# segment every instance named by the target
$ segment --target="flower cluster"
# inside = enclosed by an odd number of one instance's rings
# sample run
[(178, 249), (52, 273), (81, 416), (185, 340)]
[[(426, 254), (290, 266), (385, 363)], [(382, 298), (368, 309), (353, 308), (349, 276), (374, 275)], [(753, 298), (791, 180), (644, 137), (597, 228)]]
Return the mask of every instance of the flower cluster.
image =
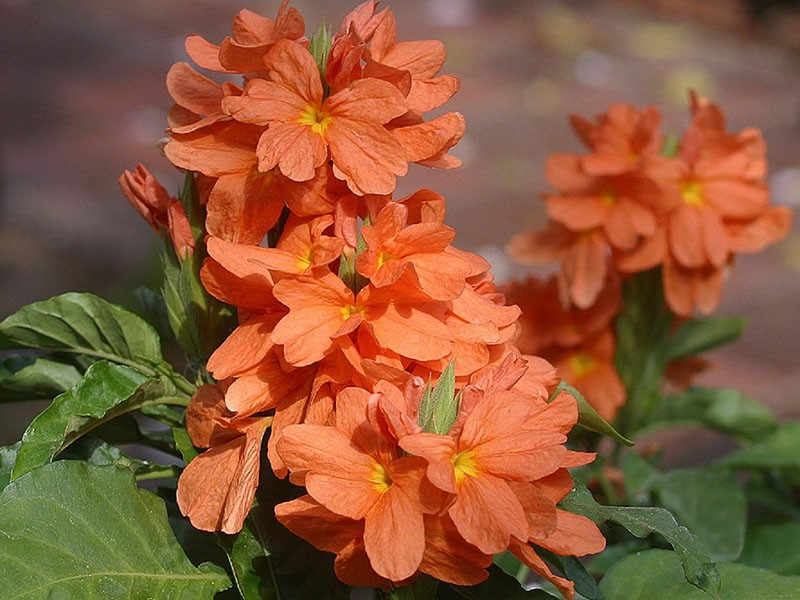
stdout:
[[(593, 522), (555, 507), (573, 486), (567, 468), (589, 463), (594, 456), (567, 450), (566, 435), (578, 421), (576, 400), (564, 391), (551, 398), (559, 381), (552, 366), (540, 357), (522, 355), (512, 341), (518, 332), (519, 307), (506, 305), (483, 258), (451, 246), (456, 233), (444, 224), (445, 200), (430, 189), (393, 199), (397, 179), (413, 164), (452, 169), (460, 162), (447, 152), (463, 136), (464, 118), (453, 112), (426, 121), (426, 112), (440, 107), (459, 89), (456, 77), (438, 74), (446, 57), (440, 41), (398, 42), (394, 14), (369, 0), (347, 15), (333, 37), (323, 30), (306, 40), (302, 16), (284, 1), (274, 21), (245, 10), (234, 19), (232, 35), (217, 46), (196, 35), (187, 39), (186, 51), (199, 67), (243, 80), (218, 84), (182, 62), (171, 68), (166, 81), (174, 102), (165, 154), (174, 165), (190, 172), (204, 210), (202, 254), (201, 282), (211, 296), (237, 309), (238, 325), (206, 361), (212, 379), (195, 394), (186, 412), (186, 425), (194, 446), (205, 449), (185, 467), (177, 487), (178, 506), (198, 529), (235, 533), (241, 529), (253, 502), (261, 470), (261, 447), (266, 436), (269, 468), (306, 489), (306, 495), (276, 507), (279, 522), (320, 549), (336, 554), (336, 574), (345, 583), (387, 588), (426, 573), (444, 581), (470, 586), (485, 579), (494, 554), (509, 550), (572, 597), (573, 583), (553, 573), (530, 543), (559, 554), (578, 556), (602, 550), (606, 542)], [(155, 205), (156, 183), (123, 186), (134, 205)], [(155, 181), (142, 167), (122, 180)], [(176, 237), (172, 220), (163, 225)]]
[(666, 300), (673, 313), (688, 317), (697, 309), (707, 315), (718, 306), (726, 269), (736, 253), (757, 252), (789, 234), (791, 211), (786, 207), (770, 205), (766, 176), (766, 147), (760, 132), (750, 128), (734, 134), (726, 131), (724, 115), (715, 104), (691, 95), (691, 122), (676, 145), (660, 133), (660, 113), (652, 106), (640, 111), (627, 104), (614, 105), (594, 123), (579, 117), (572, 117), (573, 128), (589, 150), (589, 154), (554, 154), (547, 160), (546, 175), (557, 192), (544, 196), (551, 222), (545, 230), (520, 234), (509, 243), (509, 253), (520, 262), (561, 261), (559, 280), (563, 295), (581, 309), (592, 305), (602, 290), (608, 273), (630, 274), (660, 266)]
[(608, 280), (591, 307), (583, 309), (572, 306), (565, 307), (562, 301), (557, 279), (554, 275), (545, 281), (532, 277), (524, 281), (508, 283), (501, 288), (510, 302), (519, 306), (521, 310), (519, 322), (521, 330), (515, 344), (523, 353), (541, 356), (553, 364), (561, 378), (578, 389), (594, 409), (607, 421), (612, 421), (625, 400), (625, 390), (614, 366), (616, 343), (613, 322), (621, 307), (620, 287), (616, 281)]

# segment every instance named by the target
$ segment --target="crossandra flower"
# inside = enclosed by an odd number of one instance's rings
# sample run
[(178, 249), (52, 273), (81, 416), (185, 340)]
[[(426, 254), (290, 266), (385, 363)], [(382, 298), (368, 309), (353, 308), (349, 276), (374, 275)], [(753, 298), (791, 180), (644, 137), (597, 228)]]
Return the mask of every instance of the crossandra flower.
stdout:
[(286, 39), (306, 44), (305, 31), (305, 24), (301, 14), (294, 7), (288, 7), (288, 0), (284, 0), (279, 9), (277, 17), (274, 21), (249, 10), (241, 10), (233, 20), (232, 29), (234, 35), (228, 37), (219, 45), (209, 42), (199, 35), (192, 35), (187, 38), (185, 44), (186, 51), (196, 64), (205, 69), (222, 73), (239, 74), (252, 74), (264, 71), (263, 56), (277, 40)]
[(658, 207), (659, 230), (630, 252), (620, 254), (616, 263), (626, 272), (643, 270), (661, 263), (666, 299), (673, 311), (680, 315), (689, 316), (695, 307), (707, 314), (716, 308), (720, 300), (725, 269), (736, 252), (756, 252), (786, 236), (791, 225), (791, 211), (786, 207), (770, 207), (768, 189), (764, 179), (766, 172), (766, 147), (760, 132), (751, 128), (736, 134), (726, 132), (724, 115), (717, 106), (692, 95), (692, 122), (681, 139), (678, 156), (653, 162), (648, 171), (662, 189)]
[(262, 128), (229, 121), (215, 123), (205, 128), (182, 134), (174, 134), (165, 147), (165, 154), (173, 164), (181, 168), (201, 173), (214, 179), (206, 205), (207, 214), (206, 227), (209, 234), (234, 242), (255, 244), (261, 241), (267, 231), (276, 223), (284, 205), (281, 193), (281, 179), (274, 172), (262, 173), (257, 169), (255, 149)]
[(182, 472), (178, 482), (177, 501), (182, 513), (187, 516), (196, 528), (207, 531), (223, 531), (227, 533), (235, 533), (241, 530), (245, 518), (250, 510), (258, 483), (260, 467), (260, 450), (263, 436), (271, 421), (271, 417), (257, 417), (238, 419), (225, 406), (223, 394), (227, 384), (212, 385), (208, 384), (198, 389), (187, 409), (187, 427), (195, 446), (209, 449), (195, 457)]
[(145, 219), (152, 228), (159, 233), (166, 232), (169, 236), (176, 254), (182, 260), (193, 254), (195, 247), (195, 241), (191, 226), (182, 203), (177, 199), (171, 196), (150, 172), (140, 163), (133, 172), (126, 170), (119, 179), (120, 186), (124, 194), (131, 204)]
[(652, 106), (639, 110), (628, 104), (618, 103), (612, 105), (607, 112), (597, 116), (595, 124), (578, 115), (571, 115), (570, 120), (574, 130), (578, 136), (591, 152), (579, 158), (583, 172), (590, 176), (615, 175), (636, 171), (648, 158), (660, 155), (663, 142), (663, 136), (660, 130), (661, 116), (657, 108)]
[(346, 181), (355, 193), (390, 193), (395, 188), (395, 177), (407, 173), (407, 163), (401, 146), (383, 125), (406, 112), (405, 100), (397, 88), (386, 82), (371, 78), (354, 81), (349, 87), (323, 99), (323, 89), (317, 64), (307, 49), (296, 43), (283, 40), (276, 43), (264, 58), (271, 80), (254, 79), (247, 83), (243, 96), (226, 98), (222, 105), (236, 120), (268, 127), (261, 137), (257, 150), (260, 171), (267, 171), (277, 166), (285, 176), (295, 181), (305, 181), (314, 177), (314, 170), (324, 164), (330, 156), (337, 177)]
[(397, 282), (405, 273), (426, 294), (436, 300), (452, 300), (460, 296), (465, 286), (465, 279), (470, 272), (470, 265), (457, 255), (445, 252), (456, 235), (454, 230), (438, 222), (421, 223), (408, 225), (408, 208), (401, 203), (391, 203), (381, 210), (374, 224), (361, 228), (366, 247), (357, 260), (356, 269), (378, 288)]
[[(285, 428), (278, 443), (278, 451), (290, 470), (294, 482), (305, 486), (310, 497), (333, 513), (355, 521), (363, 521), (363, 546), (371, 567), (378, 576), (390, 581), (402, 581), (414, 575), (420, 565), (425, 547), (424, 513), (436, 512), (434, 489), (424, 490), (425, 461), (419, 458), (401, 456), (396, 446), (382, 436), (366, 420), (366, 410), (369, 391), (350, 387), (337, 394), (335, 426), (297, 425)], [(277, 510), (278, 517), (285, 522), (290, 514), (285, 511)]]
[(551, 221), (544, 230), (525, 232), (515, 235), (506, 246), (506, 250), (513, 259), (522, 264), (539, 264), (557, 261), (561, 264), (558, 276), (559, 287), (564, 305), (571, 303), (580, 308), (590, 308), (603, 288), (608, 273), (611, 254), (605, 235), (597, 228), (575, 233), (558, 222)]

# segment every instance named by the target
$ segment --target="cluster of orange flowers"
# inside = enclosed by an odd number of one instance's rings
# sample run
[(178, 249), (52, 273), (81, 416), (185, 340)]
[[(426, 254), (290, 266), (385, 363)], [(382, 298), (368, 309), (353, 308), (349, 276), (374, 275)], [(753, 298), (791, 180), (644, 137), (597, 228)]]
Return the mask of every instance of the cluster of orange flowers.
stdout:
[[(552, 366), (542, 359), (522, 355), (512, 342), (518, 331), (519, 308), (506, 305), (483, 258), (451, 246), (455, 232), (444, 224), (444, 198), (427, 189), (393, 200), (396, 181), (412, 163), (445, 169), (460, 163), (447, 152), (463, 135), (463, 117), (453, 112), (425, 121), (423, 113), (441, 106), (459, 89), (456, 77), (438, 74), (446, 55), (438, 41), (397, 42), (394, 15), (368, 0), (346, 16), (336, 34), (305, 39), (303, 17), (284, 2), (275, 21), (244, 10), (233, 21), (233, 35), (217, 46), (195, 35), (187, 39), (186, 51), (201, 68), (245, 78), (243, 86), (215, 83), (182, 62), (171, 69), (166, 83), (174, 101), (165, 155), (178, 167), (193, 172), (207, 213), (205, 222), (207, 258), (199, 275), (208, 293), (238, 309), (238, 326), (208, 360), (207, 369), (218, 383), (202, 386), (188, 407), (185, 424), (196, 447), (209, 448), (187, 465), (178, 482), (178, 505), (197, 528), (231, 533), (241, 530), (258, 486), (262, 441), (268, 429), (267, 457), (273, 472), (307, 488), (306, 496), (277, 506), (276, 516), (286, 527), (324, 551), (335, 553), (337, 577), (348, 584), (387, 587), (426, 573), (444, 581), (471, 586), (485, 579), (493, 554), (509, 550), (572, 597), (573, 583), (553, 573), (529, 541), (558, 554), (579, 556), (600, 551), (606, 542), (593, 522), (555, 507), (573, 486), (567, 468), (591, 462), (593, 455), (570, 451), (563, 445), (578, 416), (575, 398), (563, 392), (548, 403), (558, 381)], [(185, 217), (148, 172), (142, 168), (123, 176), (123, 189), (154, 227), (170, 231), (178, 255), (187, 252)], [(423, 400), (431, 384), (446, 385), (444, 372), (452, 372), (454, 412), (448, 417), (430, 413)], [(269, 230), (281, 233), (272, 248), (259, 245)]]
[(689, 318), (696, 309), (707, 315), (718, 306), (727, 269), (738, 252), (757, 252), (789, 234), (792, 215), (788, 207), (771, 206), (766, 183), (766, 147), (758, 130), (746, 129), (737, 134), (726, 132), (724, 115), (716, 105), (691, 94), (691, 122), (679, 140), (667, 139), (660, 131), (661, 116), (654, 106), (639, 110), (627, 104), (615, 104), (594, 123), (573, 115), (572, 126), (589, 150), (588, 154), (554, 154), (546, 162), (546, 176), (557, 192), (544, 195), (551, 223), (543, 230), (517, 234), (508, 245), (508, 254), (521, 263), (559, 262), (559, 273), (545, 281), (534, 278), (504, 286), (508, 299), (522, 307), (521, 334), (515, 343), (522, 351), (543, 356), (557, 367), (560, 376), (580, 390), (602, 417), (612, 421), (625, 400), (625, 389), (614, 367), (615, 341), (613, 322), (621, 307), (620, 284), (629, 275), (660, 267), (665, 299), (672, 313)]
[(541, 262), (560, 261), (559, 281), (563, 296), (581, 309), (593, 305), (610, 274), (626, 275), (661, 266), (665, 298), (673, 313), (689, 317), (696, 308), (707, 315), (718, 306), (726, 270), (736, 253), (755, 253), (789, 234), (791, 212), (787, 207), (771, 206), (766, 179), (766, 147), (759, 130), (747, 128), (736, 134), (726, 131), (724, 115), (716, 105), (691, 94), (691, 121), (674, 150), (665, 152), (665, 139), (660, 130), (660, 113), (652, 106), (640, 111), (627, 104), (615, 104), (593, 124), (580, 116), (571, 118), (574, 129), (589, 151), (588, 155), (552, 154), (546, 165), (546, 176), (558, 192), (544, 196), (551, 222), (546, 230), (517, 235), (509, 245), (509, 253), (520, 262)]

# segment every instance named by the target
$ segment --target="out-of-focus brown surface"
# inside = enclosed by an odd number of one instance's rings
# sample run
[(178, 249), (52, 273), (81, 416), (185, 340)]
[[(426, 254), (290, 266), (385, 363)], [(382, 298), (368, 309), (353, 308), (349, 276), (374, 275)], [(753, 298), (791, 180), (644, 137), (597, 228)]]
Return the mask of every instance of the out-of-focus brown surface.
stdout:
[[(390, 4), (397, 16), (400, 39), (441, 38), (450, 52), (445, 71), (460, 76), (463, 88), (447, 107), (465, 114), (468, 133), (455, 151), (465, 163), (459, 171), (432, 171), (417, 166), (401, 184), (399, 194), (425, 186), (443, 193), (449, 200), (448, 223), (458, 229), (457, 245), (486, 255), (501, 280), (525, 273), (504, 259), (503, 246), (513, 233), (542, 226), (545, 216), (538, 194), (548, 189), (541, 170), (548, 153), (581, 150), (565, 119), (570, 112), (591, 116), (619, 101), (660, 106), (668, 129), (679, 130), (687, 121), (686, 90), (690, 86), (722, 105), (732, 129), (760, 126), (768, 143), (774, 200), (798, 206), (800, 202), (800, 13), (796, 3), (773, 1), (755, 19), (744, 0), (656, 0), (580, 1), (552, 0), (399, 0)], [(173, 191), (182, 179), (157, 152), (170, 102), (164, 86), (164, 76), (171, 63), (184, 59), (183, 38), (197, 32), (218, 43), (229, 32), (232, 16), (242, 7), (273, 17), (279, 0), (129, 0), (120, 3), (103, 0), (0, 0), (0, 261), (0, 317), (24, 304), (66, 291), (92, 291), (119, 302), (130, 302), (130, 292), (156, 271), (156, 238), (121, 196), (116, 181), (121, 171), (142, 161)], [(741, 257), (731, 275), (719, 314), (750, 316), (750, 325), (742, 341), (711, 356), (718, 366), (702, 378), (706, 384), (735, 386), (774, 407), (782, 417), (800, 417), (800, 235), (761, 254)], [(305, 16), (309, 34), (324, 20), (335, 26), (356, 0), (294, 1)], [(35, 408), (0, 405), (0, 445), (16, 440)], [(706, 452), (702, 445), (674, 449), (674, 461), (692, 460), (692, 452)]]

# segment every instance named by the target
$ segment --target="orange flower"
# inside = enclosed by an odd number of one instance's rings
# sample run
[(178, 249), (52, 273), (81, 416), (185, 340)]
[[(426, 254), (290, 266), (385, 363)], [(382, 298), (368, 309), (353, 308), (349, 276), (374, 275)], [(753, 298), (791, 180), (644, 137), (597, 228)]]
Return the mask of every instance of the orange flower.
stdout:
[(401, 93), (389, 83), (374, 79), (363, 79), (323, 100), (323, 89), (318, 68), (311, 54), (299, 44), (280, 39), (266, 55), (265, 60), (271, 80), (254, 79), (247, 83), (243, 96), (225, 98), (222, 106), (238, 121), (269, 127), (261, 136), (257, 150), (260, 171), (268, 171), (277, 166), (283, 174), (295, 181), (305, 181), (314, 177), (314, 170), (327, 162), (329, 153), (336, 177), (345, 180), (355, 193), (389, 193), (395, 188), (395, 177), (407, 173), (407, 162), (402, 148), (382, 125), (406, 112), (405, 102)]
[(726, 132), (724, 116), (716, 105), (692, 95), (693, 120), (682, 137), (677, 158), (654, 161), (648, 171), (663, 189), (659, 206), (659, 231), (631, 252), (617, 257), (617, 263), (624, 271), (636, 271), (662, 264), (665, 295), (672, 311), (688, 317), (696, 307), (707, 314), (716, 308), (720, 300), (725, 269), (735, 252), (758, 251), (787, 235), (791, 225), (791, 211), (785, 207), (769, 207), (769, 190), (764, 181), (766, 170), (766, 148), (760, 133), (752, 128), (736, 134)]
[[(311, 497), (332, 512), (356, 521), (364, 520), (363, 545), (371, 565), (378, 575), (392, 581), (401, 581), (412, 576), (420, 565), (425, 547), (423, 513), (433, 511), (425, 506), (432, 499), (423, 497), (421, 489), (425, 472), (425, 460), (412, 457), (400, 457), (396, 448), (369, 426), (365, 416), (369, 391), (349, 387), (337, 395), (336, 427), (329, 427), (304, 424), (287, 427), (278, 442), (278, 451), (292, 473), (292, 480), (305, 486)], [(279, 512), (285, 520), (287, 512)]]
[(255, 127), (229, 121), (216, 123), (200, 130), (180, 135), (174, 134), (165, 148), (166, 157), (177, 167), (202, 173), (216, 179), (211, 190), (206, 207), (207, 211), (206, 228), (209, 233), (229, 241), (252, 244), (259, 243), (270, 228), (276, 223), (284, 205), (280, 192), (280, 181), (275, 173), (259, 173), (255, 149), (262, 128)]
[(442, 224), (435, 222), (407, 225), (408, 209), (400, 203), (389, 203), (380, 211), (374, 224), (361, 229), (367, 247), (358, 258), (356, 265), (358, 271), (378, 288), (395, 283), (406, 273), (423, 292), (435, 300), (451, 300), (456, 298), (464, 291), (465, 277), (470, 273), (470, 266), (458, 256), (444, 252), (455, 236), (454, 230)]
[(172, 242), (173, 247), (178, 257), (183, 260), (192, 254), (195, 248), (195, 242), (190, 223), (181, 202), (175, 198), (171, 197), (156, 179), (143, 165), (138, 164), (134, 172), (126, 170), (119, 179), (121, 189), (131, 204), (147, 221), (156, 232), (167, 232)]
[(574, 231), (581, 232), (601, 227), (609, 244), (614, 248), (622, 250), (631, 249), (640, 238), (652, 235), (656, 228), (656, 219), (650, 206), (658, 199), (658, 188), (647, 179), (629, 174), (606, 176), (589, 176), (582, 171), (582, 158), (576, 155), (556, 154), (549, 157), (545, 168), (548, 180), (559, 192), (545, 195), (549, 216)]
[(614, 366), (615, 340), (611, 329), (607, 328), (576, 347), (553, 350), (543, 355), (552, 362), (563, 379), (580, 391), (592, 407), (607, 421), (613, 420), (618, 410), (625, 403), (625, 389)]
[(430, 360), (442, 357), (450, 351), (452, 336), (442, 322), (441, 307), (402, 281), (383, 288), (367, 286), (356, 295), (335, 275), (323, 267), (310, 270), (307, 276), (281, 280), (275, 285), (274, 296), (289, 308), (289, 313), (276, 326), (272, 334), (272, 342), (281, 344), (287, 361), (297, 366), (307, 365), (317, 361), (334, 349), (334, 340), (355, 331), (364, 322), (379, 345), (414, 360)]
[(427, 433), (414, 434), (400, 439), (400, 446), (412, 455), (421, 456), (428, 460), (427, 476), (438, 489), (457, 495), (447, 512), (463, 538), (483, 552), (493, 554), (507, 550), (512, 538), (528, 540), (528, 526), (524, 508), (509, 482), (516, 481), (533, 481), (555, 472), (567, 458), (566, 437), (560, 430), (560, 422), (573, 412), (573, 424), (577, 417), (574, 399), (565, 395), (542, 407), (513, 393), (496, 391), (486, 395), (472, 407), (456, 437)]
[(649, 106), (640, 111), (628, 104), (618, 103), (612, 105), (606, 113), (598, 115), (596, 125), (577, 115), (571, 115), (570, 120), (574, 130), (586, 146), (591, 150), (590, 154), (580, 158), (581, 169), (588, 175), (617, 175), (637, 170), (647, 158), (659, 155), (663, 141), (663, 137), (659, 129), (661, 121), (660, 113), (656, 107)]
[[(186, 466), (178, 480), (177, 501), (181, 512), (190, 519), (193, 526), (201, 530), (234, 533), (240, 531), (254, 499), (260, 471), (260, 450), (263, 436), (272, 419), (268, 417), (237, 419), (231, 417), (222, 400), (222, 390), (216, 386), (205, 385), (194, 395), (187, 411), (187, 428), (194, 434), (192, 438), (194, 444), (201, 447), (210, 446), (209, 450), (201, 453)], [(218, 426), (209, 432), (208, 421)], [(204, 423), (192, 423), (198, 416)]]
[(510, 300), (519, 304), (523, 310), (519, 321), (521, 329), (520, 336), (514, 341), (522, 352), (540, 355), (555, 366), (560, 377), (578, 389), (592, 406), (607, 420), (613, 419), (619, 407), (624, 403), (625, 395), (624, 388), (613, 364), (615, 343), (613, 334), (612, 321), (621, 308), (621, 296), (618, 282), (609, 281), (593, 305), (588, 309), (581, 310), (561, 304), (555, 276), (543, 281), (531, 278), (523, 283), (511, 284), (504, 288)]
[[(584, 556), (601, 552), (607, 543), (596, 525), (585, 517), (567, 512), (560, 509), (554, 509), (554, 527), (551, 522), (544, 530), (541, 526), (539, 519), (531, 519), (536, 513), (529, 513), (530, 537), (528, 541), (560, 555)], [(566, 469), (560, 469), (550, 475), (528, 485), (528, 497), (540, 512), (542, 505), (551, 504), (554, 508), (573, 488), (572, 478)], [(547, 563), (539, 556), (531, 545), (520, 540), (512, 540), (510, 551), (528, 567), (555, 585), (567, 600), (572, 599), (575, 595), (573, 582), (554, 574)]]
[(506, 246), (507, 253), (520, 264), (533, 264), (557, 261), (561, 263), (558, 278), (563, 304), (571, 303), (584, 310), (593, 304), (603, 288), (608, 273), (610, 250), (602, 231), (598, 229), (589, 230), (578, 233), (573, 232), (557, 222), (550, 222), (544, 230), (520, 233), (514, 236)]
[(444, 45), (437, 40), (397, 42), (396, 20), (392, 11), (386, 11), (386, 15), (376, 27), (365, 69), (365, 76), (380, 76), (372, 71), (380, 72), (387, 67), (408, 74), (406, 97), (409, 110), (420, 114), (439, 107), (449, 100), (459, 89), (459, 79), (451, 75), (436, 76), (444, 64), (446, 56)]
[(621, 291), (618, 281), (608, 280), (592, 306), (588, 309), (582, 310), (562, 303), (556, 277), (552, 276), (545, 280), (541, 280), (531, 277), (521, 282), (512, 282), (500, 287), (509, 302), (517, 305), (521, 308), (520, 323), (520, 334), (513, 342), (523, 353), (546, 356), (549, 349), (553, 347), (569, 347), (578, 345), (610, 324), (621, 308)]
[(198, 35), (189, 36), (185, 43), (186, 51), (196, 64), (206, 69), (219, 72), (246, 74), (264, 71), (263, 56), (278, 39), (287, 39), (307, 43), (304, 37), (305, 24), (303, 18), (295, 8), (287, 8), (288, 0), (284, 0), (280, 7), (275, 21), (248, 10), (241, 10), (232, 22), (233, 37), (227, 37), (219, 46), (211, 43)]

